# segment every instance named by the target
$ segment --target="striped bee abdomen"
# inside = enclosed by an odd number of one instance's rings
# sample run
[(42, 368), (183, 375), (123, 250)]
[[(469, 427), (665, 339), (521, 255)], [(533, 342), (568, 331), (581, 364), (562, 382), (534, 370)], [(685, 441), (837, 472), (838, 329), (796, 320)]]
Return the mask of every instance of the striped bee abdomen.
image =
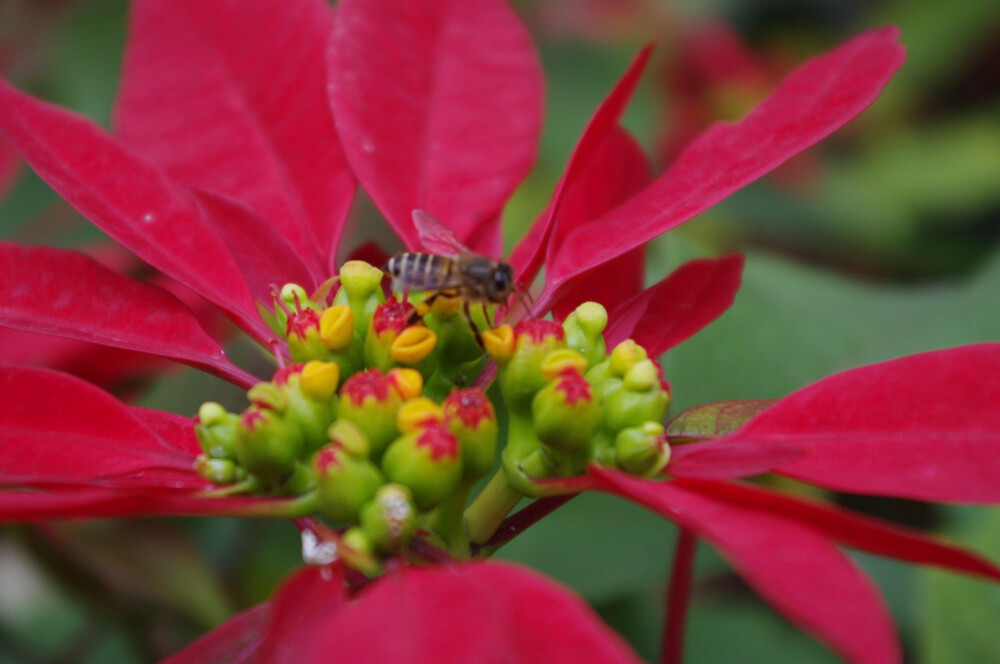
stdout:
[(451, 285), (454, 265), (454, 259), (450, 257), (425, 253), (403, 253), (392, 257), (386, 265), (386, 270), (395, 281), (397, 287), (417, 291), (434, 290)]

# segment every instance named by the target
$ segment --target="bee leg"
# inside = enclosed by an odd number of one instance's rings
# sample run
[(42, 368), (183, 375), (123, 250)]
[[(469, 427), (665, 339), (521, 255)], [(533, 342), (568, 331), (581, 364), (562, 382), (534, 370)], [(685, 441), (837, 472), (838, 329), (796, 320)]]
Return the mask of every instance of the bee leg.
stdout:
[(435, 300), (443, 294), (443, 292), (437, 292), (428, 297), (421, 303), (415, 306), (413, 311), (409, 316), (406, 322), (407, 326), (413, 325), (420, 321), (430, 310)]
[[(472, 318), (469, 306), (469, 301), (465, 300), (463, 303), (463, 312), (466, 319), (467, 320), (474, 335), (476, 343), (478, 344), (481, 349), (486, 350), (479, 330)], [(489, 319), (487, 315), (487, 322)]]

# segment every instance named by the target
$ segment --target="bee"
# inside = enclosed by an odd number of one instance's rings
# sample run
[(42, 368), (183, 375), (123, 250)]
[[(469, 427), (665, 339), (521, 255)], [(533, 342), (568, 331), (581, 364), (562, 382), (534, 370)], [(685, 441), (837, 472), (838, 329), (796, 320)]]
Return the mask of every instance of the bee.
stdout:
[(404, 291), (434, 291), (411, 315), (411, 324), (427, 313), (435, 300), (440, 297), (456, 297), (462, 299), (463, 311), (471, 326), (478, 342), (482, 345), (479, 331), (472, 322), (469, 310), (470, 303), (479, 303), (484, 307), (489, 304), (504, 305), (515, 292), (524, 293), (523, 287), (515, 282), (513, 270), (510, 265), (476, 254), (462, 244), (451, 230), (424, 210), (414, 210), (412, 216), (421, 241), (428, 253), (412, 252), (398, 254), (392, 257), (382, 269), (394, 279), (394, 289)]

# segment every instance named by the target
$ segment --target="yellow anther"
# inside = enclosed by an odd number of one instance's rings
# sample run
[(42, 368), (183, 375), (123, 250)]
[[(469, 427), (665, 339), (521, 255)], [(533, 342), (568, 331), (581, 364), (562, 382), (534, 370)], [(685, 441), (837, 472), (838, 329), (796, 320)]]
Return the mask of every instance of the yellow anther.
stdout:
[(406, 434), (432, 423), (441, 423), (444, 419), (444, 413), (442, 407), (426, 397), (420, 396), (407, 401), (402, 405), (397, 413), (397, 426), (401, 433)]
[(494, 329), (482, 333), (481, 338), (486, 352), (497, 362), (502, 364), (508, 361), (514, 352), (516, 341), (513, 328), (507, 324), (503, 324)]
[(449, 318), (455, 315), (461, 309), (462, 301), (462, 297), (440, 296), (434, 299), (430, 309), (434, 315), (440, 318)]
[(414, 369), (406, 368), (394, 368), (387, 373), (388, 377), (401, 397), (405, 401), (415, 398), (421, 394), (423, 387), (423, 379), (420, 373)]
[(306, 363), (302, 369), (300, 378), (302, 390), (309, 396), (317, 401), (329, 401), (337, 391), (340, 378), (340, 370), (337, 362), (325, 362), (314, 360)]
[(632, 339), (627, 339), (616, 346), (613, 350), (610, 357), (610, 367), (613, 373), (619, 376), (623, 376), (636, 364), (648, 358), (648, 356), (645, 350)]
[(339, 271), (342, 285), (349, 294), (354, 293), (364, 296), (374, 291), (380, 284), (384, 273), (379, 269), (363, 261), (353, 260), (344, 264)]
[(338, 419), (329, 426), (327, 432), (331, 442), (339, 445), (350, 454), (356, 457), (364, 457), (369, 455), (371, 446), (369, 440), (363, 431), (352, 421), (345, 419)]
[(320, 316), (320, 336), (323, 343), (329, 350), (341, 350), (349, 345), (354, 331), (354, 317), (351, 308), (345, 305), (337, 305), (325, 310)]
[(627, 372), (624, 377), (623, 384), (625, 388), (634, 391), (646, 391), (651, 390), (659, 384), (659, 373), (652, 360), (645, 359), (634, 364)]
[(435, 349), (437, 342), (437, 335), (427, 327), (415, 325), (404, 329), (392, 343), (390, 349), (390, 355), (395, 361), (403, 364), (414, 365), (426, 358)]
[(546, 355), (541, 364), (541, 371), (544, 377), (550, 380), (568, 370), (574, 370), (582, 375), (587, 370), (588, 364), (586, 358), (578, 352), (567, 348), (552, 351)]

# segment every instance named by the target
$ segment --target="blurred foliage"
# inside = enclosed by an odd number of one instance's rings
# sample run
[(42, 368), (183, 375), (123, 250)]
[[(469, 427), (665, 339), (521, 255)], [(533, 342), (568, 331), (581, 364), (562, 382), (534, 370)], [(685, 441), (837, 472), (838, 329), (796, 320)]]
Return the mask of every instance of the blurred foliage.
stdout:
[[(625, 120), (661, 168), (670, 160), (663, 143), (681, 129), (683, 103), (702, 104), (706, 121), (733, 119), (747, 109), (744, 92), (729, 81), (705, 81), (705, 97), (695, 98), (675, 85), (686, 39), (709, 21), (729, 25), (772, 86), (793, 65), (871, 25), (900, 24), (909, 60), (874, 106), (828, 141), (648, 248), (650, 283), (693, 256), (741, 250), (749, 253), (743, 288), (728, 314), (666, 356), (666, 368), (676, 394), (673, 410), (720, 399), (777, 397), (838, 370), (919, 351), (1000, 338), (1000, 39), (1000, 4), (993, 0), (844, 2), (775, 0), (517, 0), (516, 5), (533, 31), (548, 80), (546, 126), (537, 167), (505, 211), (505, 243), (510, 248), (542, 209), (594, 107), (599, 103), (643, 42), (659, 39), (656, 57)], [(295, 528), (282, 522), (217, 519), (82, 524), (0, 529), (0, 662), (140, 662), (172, 651), (229, 613), (267, 597), (276, 582), (301, 559)], [(576, 498), (501, 551), (500, 555), (532, 565), (576, 589), (649, 660), (656, 660), (674, 534), (672, 526), (628, 504), (602, 495)], [(0, 4), (0, 70), (19, 85), (108, 125), (125, 37), (127, 3), (122, 0), (3, 0)], [(879, 582), (897, 619), (912, 663), (1000, 661), (992, 619), (1000, 605), (1000, 590), (992, 586), (859, 555), (858, 560)], [(688, 662), (834, 661), (832, 656), (757, 600), (707, 546), (701, 546), (688, 634)], [(102, 237), (25, 169), (0, 206), (0, 236), (17, 241), (72, 246)], [(180, 369), (138, 395), (141, 404), (189, 414), (207, 398), (239, 401), (239, 394), (213, 379)], [(1000, 560), (1000, 521), (995, 510), (945, 509), (932, 513), (942, 530)], [(244, 366), (260, 360), (245, 348), (232, 349)], [(878, 505), (854, 502), (850, 506), (875, 512)]]

